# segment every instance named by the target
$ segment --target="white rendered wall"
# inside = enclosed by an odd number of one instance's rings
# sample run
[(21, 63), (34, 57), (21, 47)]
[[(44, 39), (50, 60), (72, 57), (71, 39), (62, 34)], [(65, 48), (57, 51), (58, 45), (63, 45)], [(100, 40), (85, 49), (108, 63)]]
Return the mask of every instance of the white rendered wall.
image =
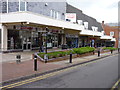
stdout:
[(1, 49), (2, 51), (6, 51), (7, 49), (7, 37), (8, 39), (7, 35), (7, 31), (8, 31), (6, 26), (3, 26), (2, 24), (1, 29)]

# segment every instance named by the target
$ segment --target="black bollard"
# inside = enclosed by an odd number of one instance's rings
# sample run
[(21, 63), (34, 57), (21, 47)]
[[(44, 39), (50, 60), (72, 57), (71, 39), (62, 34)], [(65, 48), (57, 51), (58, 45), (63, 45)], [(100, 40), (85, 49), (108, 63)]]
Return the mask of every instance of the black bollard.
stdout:
[(72, 63), (72, 51), (70, 54), (70, 59), (69, 63)]
[(119, 52), (119, 47), (118, 49), (118, 54)]
[(34, 71), (37, 71), (37, 56), (35, 54), (34, 59)]
[(21, 55), (16, 55), (16, 60), (17, 58), (16, 62), (18, 65), (21, 61)]
[(113, 52), (113, 50), (111, 50), (111, 55)]
[(100, 57), (100, 49), (98, 52), (98, 57)]
[(45, 59), (45, 63), (47, 63), (47, 59)]

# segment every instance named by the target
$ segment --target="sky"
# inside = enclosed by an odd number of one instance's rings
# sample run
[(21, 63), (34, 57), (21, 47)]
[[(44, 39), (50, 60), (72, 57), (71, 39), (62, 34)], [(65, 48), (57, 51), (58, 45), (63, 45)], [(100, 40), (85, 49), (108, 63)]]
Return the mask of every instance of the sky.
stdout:
[(68, 3), (78, 8), (83, 11), (83, 13), (87, 14), (87, 15), (92, 17), (94, 18), (99, 22), (105, 21), (105, 23), (117, 23), (118, 21), (118, 3), (120, 0), (67, 0)]

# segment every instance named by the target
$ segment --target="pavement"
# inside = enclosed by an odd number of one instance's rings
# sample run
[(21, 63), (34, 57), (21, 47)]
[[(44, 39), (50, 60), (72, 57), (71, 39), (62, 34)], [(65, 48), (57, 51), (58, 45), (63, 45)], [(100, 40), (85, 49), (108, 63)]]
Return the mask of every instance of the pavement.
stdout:
[[(21, 53), (25, 56), (30, 56), (28, 60), (21, 60), (23, 61), (19, 64), (17, 64), (15, 60), (9, 60), (7, 61), (9, 62), (5, 61), (1, 63), (0, 63), (2, 66), (2, 73), (1, 71), (2, 78), (1, 82), (7, 82), (15, 80), (26, 77), (38, 74), (40, 74), (51, 71), (57, 69), (58, 69), (69, 66), (79, 63), (85, 62), (88, 61), (95, 59), (96, 59), (110, 55), (112, 54), (110, 52), (104, 53), (103, 52), (99, 58), (97, 55), (97, 53), (95, 53), (95, 55), (88, 56), (76, 58), (73, 59), (73, 63), (71, 63), (73, 64), (69, 63), (69, 59), (67, 60), (56, 62), (44, 63), (40, 61), (37, 62), (38, 66), (37, 65), (38, 69), (37, 71), (34, 71), (34, 63), (32, 59), (31, 60), (31, 55), (33, 52), (31, 53)], [(13, 58), (10, 54), (5, 54), (9, 56), (4, 58), (8, 58), (5, 60)], [(114, 51), (113, 54), (117, 53), (117, 51)]]
[(22, 61), (26, 61), (32, 59), (32, 54), (36, 52), (37, 51), (25, 51), (23, 52), (19, 52), (5, 53), (0, 53), (1, 59), (0, 57), (0, 61), (1, 63), (6, 62), (15, 62), (16, 61), (16, 57), (17, 55), (21, 55), (21, 59)]

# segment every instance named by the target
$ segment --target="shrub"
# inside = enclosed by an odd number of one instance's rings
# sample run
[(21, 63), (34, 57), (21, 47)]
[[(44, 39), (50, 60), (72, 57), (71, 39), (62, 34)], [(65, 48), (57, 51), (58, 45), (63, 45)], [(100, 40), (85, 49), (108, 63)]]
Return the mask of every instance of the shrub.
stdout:
[[(65, 51), (59, 51), (47, 53), (48, 57), (48, 59), (60, 57), (62, 57), (66, 55), (70, 55), (71, 51), (73, 55), (74, 54), (84, 54), (85, 53), (92, 52), (96, 49), (92, 47), (83, 47), (81, 48), (74, 48), (73, 50)], [(44, 58), (45, 53), (39, 53), (38, 55), (42, 58)]]
[(80, 47), (82, 48), (77, 48), (73, 49), (74, 52), (78, 54), (82, 54), (90, 52), (92, 52), (96, 49), (92, 47)]
[(103, 50), (116, 50), (118, 48), (110, 47), (104, 47)]
[(66, 54), (69, 55), (70, 55), (70, 53), (74, 54), (76, 53), (72, 50), (66, 51)]

